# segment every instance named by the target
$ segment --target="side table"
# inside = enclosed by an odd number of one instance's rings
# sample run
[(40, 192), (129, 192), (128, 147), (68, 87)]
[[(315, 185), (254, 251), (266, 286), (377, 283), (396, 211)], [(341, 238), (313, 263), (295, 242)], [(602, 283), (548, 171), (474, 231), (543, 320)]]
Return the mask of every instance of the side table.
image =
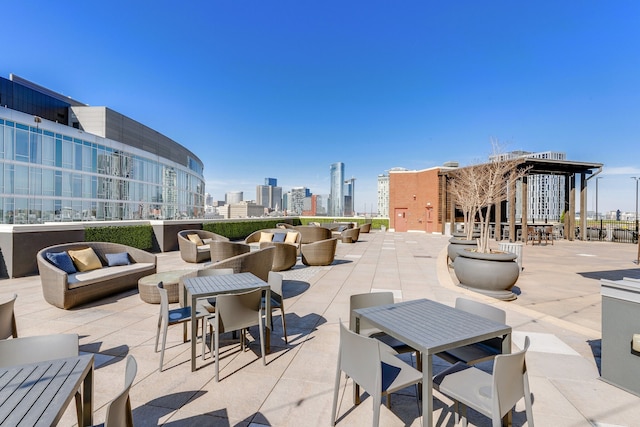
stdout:
[(168, 294), (169, 303), (175, 303), (179, 302), (179, 281), (181, 277), (195, 270), (172, 270), (174, 271), (159, 272), (139, 279), (138, 286), (140, 298), (145, 302), (152, 304), (160, 304), (160, 296), (157, 290), (157, 285), (161, 280)]

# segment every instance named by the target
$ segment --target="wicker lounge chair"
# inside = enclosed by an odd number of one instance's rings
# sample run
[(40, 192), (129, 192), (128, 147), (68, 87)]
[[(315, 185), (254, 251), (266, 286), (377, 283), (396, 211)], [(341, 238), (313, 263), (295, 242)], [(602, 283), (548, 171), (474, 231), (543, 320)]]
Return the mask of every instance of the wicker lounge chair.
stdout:
[(301, 246), (301, 255), (303, 264), (310, 266), (324, 266), (332, 264), (334, 260), (337, 244), (337, 238), (331, 238)]
[(296, 226), (295, 228), (301, 235), (301, 244), (307, 244), (323, 240), (330, 239), (332, 236), (331, 230), (325, 227), (313, 226)]
[(239, 255), (215, 263), (205, 268), (232, 268), (235, 273), (249, 272), (253, 274), (266, 282), (268, 279), (268, 274), (272, 267), (275, 248), (273, 247), (268, 247), (266, 248)]
[(371, 223), (364, 223), (366, 224), (361, 224), (358, 228), (360, 229), (360, 233), (370, 233), (371, 227)]
[[(197, 230), (183, 230), (178, 233), (177, 237), (181, 256), (184, 261), (192, 263), (197, 263), (207, 261), (210, 259), (210, 248), (207, 239), (211, 239), (211, 241), (229, 241), (229, 239), (223, 236), (204, 230)], [(199, 245), (187, 237), (190, 235), (196, 235), (199, 237), (203, 244)]]
[(353, 243), (357, 242), (358, 238), (359, 238), (360, 230), (359, 228), (350, 228), (352, 229), (348, 229), (341, 232), (342, 241), (344, 242)]
[(297, 263), (297, 253), (298, 251), (296, 246), (288, 243), (272, 242), (264, 242), (260, 243), (260, 249), (272, 246), (276, 248), (275, 249), (271, 271), (281, 271), (290, 269)]
[(210, 257), (211, 261), (215, 262), (223, 260), (239, 255), (250, 252), (250, 246), (242, 243), (237, 242), (221, 241), (213, 241), (209, 243)]

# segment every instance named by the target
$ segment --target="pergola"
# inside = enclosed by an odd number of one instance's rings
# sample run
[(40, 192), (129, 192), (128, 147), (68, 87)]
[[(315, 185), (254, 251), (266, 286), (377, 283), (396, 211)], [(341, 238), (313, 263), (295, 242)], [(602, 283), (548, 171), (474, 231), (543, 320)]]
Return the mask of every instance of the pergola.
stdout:
[[(580, 176), (580, 217), (578, 221), (579, 227), (580, 239), (585, 241), (587, 234), (587, 190), (589, 181), (601, 172), (603, 164), (598, 163), (543, 159), (523, 157), (518, 163), (517, 168), (528, 168), (527, 175), (522, 179), (521, 196), (517, 202), (515, 187), (508, 190), (508, 206), (507, 219), (509, 230), (509, 237), (512, 242), (516, 236), (516, 203), (520, 202), (522, 215), (521, 222), (522, 230), (526, 230), (527, 225), (528, 195), (528, 176), (535, 175), (561, 175), (565, 177), (565, 197), (563, 210), (566, 214), (564, 219), (565, 223), (564, 237), (569, 240), (574, 240), (576, 225), (576, 193), (576, 175)], [(446, 210), (441, 213), (443, 218), (451, 217), (451, 232), (454, 232), (455, 212), (455, 201), (450, 199), (447, 189), (447, 179), (443, 179), (444, 190), (442, 194), (447, 198), (448, 203), (441, 204), (441, 209)], [(499, 223), (502, 216), (502, 203), (497, 203), (494, 207), (496, 222)], [(495, 240), (501, 240), (501, 227), (495, 226)], [(445, 177), (456, 169), (443, 171), (441, 175)], [(450, 209), (450, 215), (447, 215), (446, 209)], [(527, 235), (523, 231), (523, 238)]]

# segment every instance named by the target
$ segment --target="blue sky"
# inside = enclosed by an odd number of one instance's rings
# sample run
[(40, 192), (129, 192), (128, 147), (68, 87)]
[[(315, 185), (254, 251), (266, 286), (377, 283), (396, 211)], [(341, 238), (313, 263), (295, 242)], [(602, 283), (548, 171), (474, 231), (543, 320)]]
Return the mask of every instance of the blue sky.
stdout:
[[(635, 183), (630, 177), (640, 173), (640, 1), (549, 1), (527, 2), (501, 1), (213, 1), (209, 2), (125, 1), (60, 3), (24, 0), (3, 7), (3, 43), (0, 59), (0, 74), (7, 79), (10, 72), (91, 105), (104, 105), (149, 126), (191, 149), (205, 164), (206, 191), (223, 200), (225, 191), (242, 190), (246, 199), (255, 199), (255, 186), (263, 183), (265, 177), (275, 177), (285, 192), (295, 186), (305, 186), (318, 195), (329, 193), (329, 164), (344, 161), (347, 177), (356, 177), (356, 210), (375, 211), (377, 175), (391, 168), (425, 169), (453, 160), (465, 165), (488, 157), (491, 137), (500, 140), (508, 150), (564, 151), (569, 160), (605, 163), (599, 186), (599, 210), (635, 210)], [(595, 209), (595, 194), (591, 194), (587, 209)]]

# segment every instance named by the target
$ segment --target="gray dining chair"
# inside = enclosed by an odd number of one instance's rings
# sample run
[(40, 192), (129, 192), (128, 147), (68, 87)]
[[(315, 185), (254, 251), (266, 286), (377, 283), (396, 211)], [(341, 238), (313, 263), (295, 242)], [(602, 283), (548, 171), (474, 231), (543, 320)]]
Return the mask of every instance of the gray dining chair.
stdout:
[[(356, 318), (354, 310), (364, 308), (382, 305), (391, 304), (395, 303), (393, 292), (388, 291), (376, 292), (350, 295), (350, 314), (349, 329), (355, 332)], [(421, 370), (421, 355), (419, 351), (379, 330), (364, 319), (360, 319), (359, 333), (365, 336), (375, 338), (383, 342), (392, 348), (398, 353), (416, 353), (416, 365), (417, 369)]]
[[(159, 282), (157, 287), (160, 297), (160, 308), (157, 326), (155, 345), (155, 352), (158, 352), (159, 337), (162, 329), (163, 335), (159, 367), (159, 371), (163, 371), (163, 364), (168, 328), (170, 325), (183, 324), (191, 320), (191, 313), (192, 307), (188, 306), (173, 309), (169, 309), (168, 295), (167, 290), (163, 287), (163, 283)], [(196, 318), (198, 323), (202, 322), (202, 339), (205, 340), (204, 329), (204, 324), (205, 312), (196, 311)], [(196, 323), (195, 328), (199, 327)], [(204, 352), (204, 343), (203, 345), (203, 354)]]
[[(493, 338), (484, 341), (452, 349), (436, 354), (439, 357), (451, 363), (463, 362), (468, 365), (474, 365), (486, 361), (491, 360), (502, 353), (502, 339), (498, 338)], [(457, 298), (455, 304), (455, 308), (461, 310), (483, 317), (498, 323), (506, 324), (506, 315), (505, 311), (493, 306), (476, 301), (464, 298)]]
[[(22, 337), (9, 340), (0, 340), (0, 367), (4, 367), (18, 365), (36, 363), (44, 361), (72, 357), (77, 357), (79, 354), (79, 338), (77, 334), (55, 334), (49, 335)], [(75, 394), (76, 412), (78, 421), (78, 425), (82, 425), (83, 416), (82, 415), (83, 407), (81, 394), (78, 389)]]
[(265, 346), (262, 315), (262, 289), (255, 289), (255, 290), (243, 293), (235, 294), (223, 294), (217, 296), (215, 315), (207, 320), (214, 329), (214, 349), (213, 353), (215, 358), (214, 369), (214, 378), (217, 383), (219, 380), (219, 348), (220, 334), (231, 331), (240, 331), (241, 350), (244, 351), (245, 347), (246, 329), (252, 326), (259, 326), (260, 346), (263, 365), (266, 365), (265, 352)]
[[(282, 287), (283, 283), (283, 278), (282, 274), (272, 271), (268, 275), (268, 283), (270, 288), (271, 298), (271, 309), (272, 311), (280, 310), (284, 338), (287, 345), (288, 343), (284, 303)], [(266, 302), (263, 296), (262, 306), (262, 310), (266, 310)], [(271, 317), (271, 328), (273, 331), (273, 317)]]
[(336, 425), (337, 406), (341, 377), (343, 372), (357, 384), (363, 388), (372, 398), (373, 406), (373, 427), (379, 426), (380, 410), (383, 394), (387, 399), (387, 406), (390, 406), (390, 394), (415, 384), (422, 383), (422, 373), (398, 358), (396, 352), (390, 347), (378, 340), (361, 335), (347, 329), (340, 320), (340, 342), (332, 408), (331, 425)]
[(137, 372), (137, 363), (135, 359), (132, 355), (128, 355), (126, 363), (124, 387), (122, 391), (111, 401), (107, 407), (104, 427), (133, 427), (133, 417), (129, 393)]
[(534, 427), (532, 408), (532, 403), (525, 358), (529, 345), (529, 337), (526, 336), (523, 350), (516, 353), (495, 356), (493, 374), (487, 373), (475, 367), (471, 367), (462, 363), (457, 363), (435, 376), (433, 380), (434, 388), (454, 400), (453, 409), (456, 415), (455, 421), (456, 425), (461, 414), (463, 427), (467, 426), (466, 407), (471, 408), (491, 419), (493, 427), (498, 427), (502, 425), (502, 418), (515, 407), (517, 402), (524, 398), (527, 422), (528, 427)]
[(0, 339), (6, 339), (10, 337), (17, 338), (18, 336), (17, 328), (14, 309), (15, 302), (17, 298), (17, 294), (13, 294), (12, 298), (4, 302), (0, 303)]

